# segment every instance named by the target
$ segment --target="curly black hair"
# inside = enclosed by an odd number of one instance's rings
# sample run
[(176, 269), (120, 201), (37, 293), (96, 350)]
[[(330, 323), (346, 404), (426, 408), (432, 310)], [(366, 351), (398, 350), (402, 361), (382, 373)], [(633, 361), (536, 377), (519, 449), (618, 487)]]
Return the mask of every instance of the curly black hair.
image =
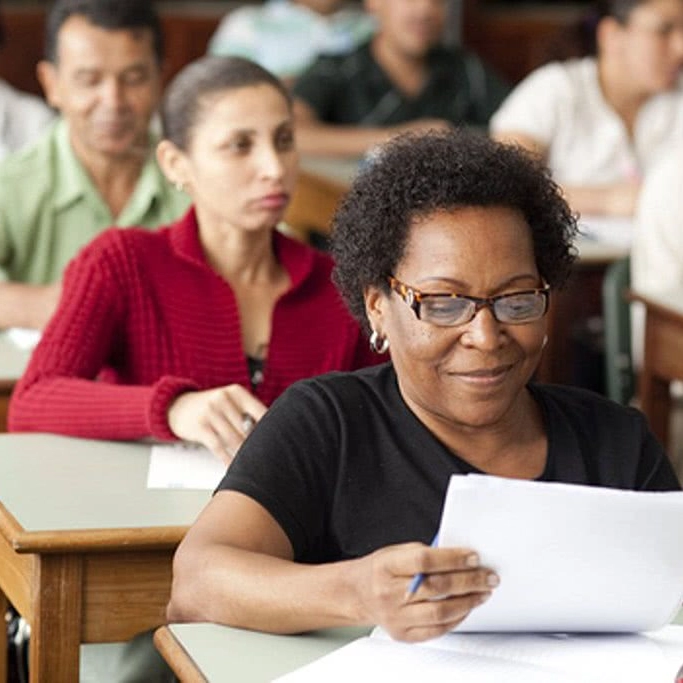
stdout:
[(335, 260), (333, 278), (353, 315), (368, 329), (363, 295), (367, 287), (374, 286), (388, 292), (387, 276), (395, 272), (404, 254), (410, 231), (416, 221), (438, 211), (464, 207), (481, 207), (494, 206), (518, 209), (526, 219), (532, 235), (536, 262), (540, 275), (553, 288), (560, 288), (565, 282), (577, 253), (572, 243), (577, 233), (577, 223), (559, 188), (543, 165), (521, 148), (496, 142), (473, 130), (459, 129), (446, 132), (409, 133), (397, 136), (378, 150), (359, 173), (338, 208), (333, 219), (332, 253)]

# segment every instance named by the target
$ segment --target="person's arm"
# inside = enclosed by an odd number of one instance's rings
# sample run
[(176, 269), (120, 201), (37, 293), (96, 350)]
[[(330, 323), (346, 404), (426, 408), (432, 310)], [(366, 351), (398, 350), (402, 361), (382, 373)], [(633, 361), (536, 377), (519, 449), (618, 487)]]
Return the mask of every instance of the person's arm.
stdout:
[[(640, 189), (640, 182), (636, 179), (623, 182), (590, 186), (562, 184), (562, 189), (566, 199), (573, 211), (586, 215), (627, 216), (632, 216), (635, 211)], [(543, 141), (525, 133), (509, 131), (491, 134), (493, 138), (501, 142), (519, 146), (536, 156), (545, 164), (548, 160), (548, 147)]]
[[(232, 385), (201, 392), (192, 377), (177, 377), (167, 373), (148, 384), (114, 383), (98, 377), (103, 370), (116, 367), (118, 357), (128, 351), (121, 347), (145, 331), (128, 329), (129, 308), (128, 293), (133, 287), (130, 261), (119, 256), (126, 248), (113, 242), (127, 239), (122, 233), (111, 232), (92, 242), (68, 267), (64, 281), (64, 297), (33, 354), (27, 370), (14, 391), (9, 410), (9, 428), (13, 431), (45, 431), (81, 437), (116, 439), (137, 439), (151, 437), (164, 440), (183, 438), (202, 443), (229, 463), (249, 430), (244, 421), (247, 414), (255, 423), (267, 409), (242, 386)], [(154, 345), (154, 339), (139, 339), (140, 344)]]
[[(58, 307), (33, 354), (27, 370), (15, 388), (9, 409), (9, 428), (13, 431), (46, 431), (75, 436), (98, 438), (143, 438), (152, 432), (152, 405), (169, 400), (180, 388), (172, 381), (161, 382), (155, 387), (125, 385), (96, 380), (103, 368), (116, 365), (112, 361), (119, 345), (123, 343), (122, 324), (125, 315), (126, 275), (116, 265), (116, 260), (103, 244), (108, 238), (103, 236), (87, 247), (68, 267), (63, 282), (63, 294)], [(190, 384), (186, 389), (197, 388)]]
[(632, 217), (635, 211), (641, 184), (639, 180), (635, 180), (599, 185), (584, 186), (580, 185), (562, 185), (562, 189), (566, 199), (572, 210), (584, 215), (594, 215), (618, 217)]
[[(312, 379), (292, 386), (275, 402), (244, 444), (215, 495), (181, 543), (174, 559), (174, 576), (168, 616), (171, 621), (207, 621), (286, 634), (345, 624), (382, 624), (396, 638), (419, 641), (450, 629), (489, 593), (494, 582), (489, 571), (478, 567), (470, 550), (431, 548), (421, 543), (403, 543), (379, 549), (355, 560), (327, 561), (340, 555), (337, 546), (345, 540), (332, 538), (330, 529), (336, 524), (333, 500), (339, 493), (339, 468), (358, 447), (349, 440), (350, 432), (373, 430), (363, 422), (351, 428), (349, 420), (365, 420), (371, 412), (358, 407), (364, 400), (350, 374), (338, 379), (334, 391)], [(422, 572), (429, 575), (414, 595), (406, 595), (414, 574)], [(428, 600), (435, 596), (451, 596), (436, 603)]]
[(185, 392), (176, 397), (168, 408), (167, 415), (169, 428), (174, 435), (184, 440), (203, 444), (228, 465), (246, 437), (266, 412), (267, 407), (242, 386), (237, 384), (227, 386), (201, 391)]
[(12, 282), (0, 282), (0, 329), (14, 327), (37, 329), (43, 329), (47, 324), (56, 309), (61, 291), (61, 282), (48, 285), (35, 285)]
[[(415, 542), (385, 548), (359, 559), (315, 565), (294, 562), (292, 547), (284, 531), (263, 507), (247, 496), (232, 490), (217, 493), (184, 538), (174, 558), (172, 591), (167, 613), (169, 621), (206, 621), (277, 633), (294, 633), (333, 626), (381, 624), (395, 639), (419, 641), (435, 637), (452, 629), (475, 607), (486, 600), (496, 580), (491, 572), (479, 567), (476, 553), (458, 548), (432, 548)], [(421, 572), (427, 576), (413, 597), (405, 593), (413, 576)]]
[(361, 157), (373, 147), (386, 141), (397, 134), (410, 131), (417, 132), (433, 129), (446, 129), (452, 127), (445, 120), (429, 118), (419, 119), (404, 124), (382, 127), (369, 127), (354, 125), (342, 125), (325, 123), (319, 120), (314, 110), (302, 100), (295, 100), (294, 107), (296, 126), (297, 147), (302, 154), (339, 157)]

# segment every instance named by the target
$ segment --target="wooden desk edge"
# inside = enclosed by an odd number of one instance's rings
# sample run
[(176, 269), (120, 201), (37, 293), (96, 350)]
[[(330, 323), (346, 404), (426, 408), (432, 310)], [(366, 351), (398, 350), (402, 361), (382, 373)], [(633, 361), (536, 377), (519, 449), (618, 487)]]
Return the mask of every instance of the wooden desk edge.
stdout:
[(163, 626), (156, 629), (153, 639), (157, 649), (174, 673), (182, 683), (208, 683), (207, 679), (201, 673), (188, 653), (177, 640), (168, 626)]
[(25, 530), (0, 501), (0, 531), (17, 553), (77, 553), (86, 550), (95, 550), (100, 552), (128, 550), (132, 551), (143, 550), (158, 550), (173, 549), (179, 544), (189, 527), (185, 526), (75, 530), (63, 530), (57, 531), (43, 530), (35, 532)]

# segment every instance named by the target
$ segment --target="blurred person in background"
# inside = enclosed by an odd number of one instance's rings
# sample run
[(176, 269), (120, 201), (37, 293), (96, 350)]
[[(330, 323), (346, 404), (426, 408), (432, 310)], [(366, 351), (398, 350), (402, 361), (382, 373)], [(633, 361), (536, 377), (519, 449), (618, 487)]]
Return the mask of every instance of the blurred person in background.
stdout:
[(375, 29), (375, 21), (372, 16), (358, 9), (344, 5), (343, 0), (268, 0), (259, 6), (241, 6), (231, 11), (224, 17), (210, 41), (208, 51), (212, 55), (235, 55), (251, 59), (270, 71), (289, 85), (312, 63), (319, 54), (343, 54), (348, 53), (371, 36)]
[(561, 184), (572, 209), (583, 214), (632, 217), (642, 180), (652, 165), (669, 152), (673, 141), (683, 140), (683, 92), (681, 80), (683, 61), (683, 0), (606, 0), (596, 3), (592, 14), (583, 27), (594, 35), (595, 55), (550, 63), (534, 71), (517, 86), (491, 119), (490, 132), (497, 140), (516, 143), (536, 154), (550, 167), (555, 180)]
[(55, 308), (60, 293), (63, 268), (79, 249), (107, 227), (138, 225), (152, 228), (177, 218), (188, 206), (189, 198), (166, 181), (154, 158), (155, 137), (148, 130), (160, 98), (163, 39), (159, 18), (149, 0), (56, 0), (47, 15), (45, 59), (38, 64), (38, 75), (49, 103), (60, 112), (60, 118), (33, 145), (5, 159), (0, 166), (0, 271), (7, 281), (0, 283), (0, 328), (12, 327), (43, 328)]
[[(43, 99), (16, 89), (4, 80), (0, 79), (0, 159), (34, 141), (43, 132), (45, 128), (55, 117), (55, 112), (47, 105)], [(5, 28), (1, 13), (0, 14), (0, 51), (5, 43)]]
[(364, 0), (367, 11), (377, 19), (378, 27), (374, 37), (346, 56), (322, 56), (297, 79), (293, 88), (299, 148), (303, 154), (348, 157), (361, 157), (375, 145), (400, 132), (465, 125), (485, 129), (491, 116), (508, 92), (508, 86), (476, 56), (456, 47), (447, 47), (442, 44), (448, 13), (448, 0)]

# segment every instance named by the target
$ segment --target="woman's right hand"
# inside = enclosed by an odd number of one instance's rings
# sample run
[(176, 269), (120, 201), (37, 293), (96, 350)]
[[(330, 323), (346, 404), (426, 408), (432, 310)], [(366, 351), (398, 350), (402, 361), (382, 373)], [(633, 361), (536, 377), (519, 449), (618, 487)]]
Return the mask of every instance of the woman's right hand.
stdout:
[[(416, 642), (434, 638), (451, 630), (465, 618), (471, 610), (485, 601), (499, 582), (497, 575), (489, 569), (480, 566), (477, 552), (462, 548), (434, 548), (418, 543), (407, 543), (384, 548), (358, 560), (360, 571), (357, 587), (361, 608), (364, 612), (361, 621), (380, 625), (396, 640)], [(413, 576), (419, 573), (424, 574), (424, 579), (413, 595), (408, 592)]]
[(170, 429), (180, 439), (202, 444), (229, 465), (238, 449), (255, 423), (260, 419), (267, 410), (266, 406), (241, 385), (233, 384), (214, 389), (184, 393), (177, 397), (169, 406), (167, 417)]

